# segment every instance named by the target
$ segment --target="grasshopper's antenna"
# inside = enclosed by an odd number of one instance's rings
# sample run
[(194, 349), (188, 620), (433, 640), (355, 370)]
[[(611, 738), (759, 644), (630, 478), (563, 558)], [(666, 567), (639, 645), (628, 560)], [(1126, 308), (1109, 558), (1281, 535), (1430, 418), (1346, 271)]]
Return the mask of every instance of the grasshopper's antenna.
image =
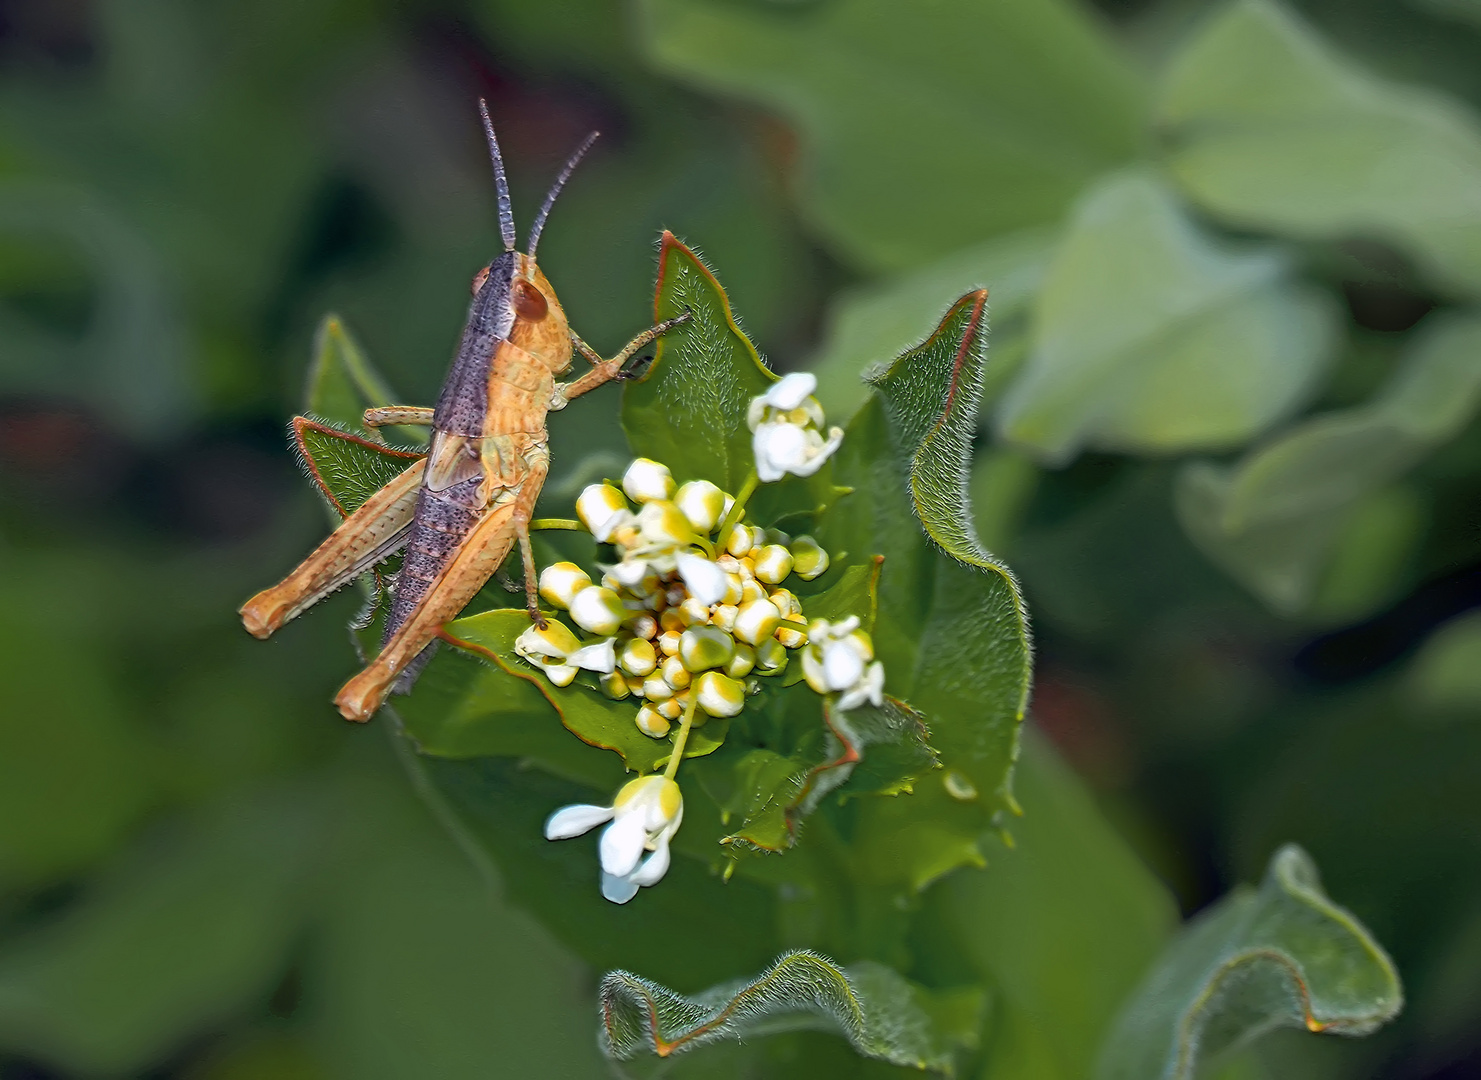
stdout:
[(510, 195), (501, 155), (485, 99), (479, 98), (479, 106), (493, 167), (497, 198), (499, 223), (505, 251), (514, 251), (517, 242)]
[(551, 209), (557, 197), (579, 162), (599, 136), (600, 132), (592, 132), (568, 160), (550, 190), (534, 222), (530, 236), (528, 255), (533, 261), (535, 256), (537, 245)]

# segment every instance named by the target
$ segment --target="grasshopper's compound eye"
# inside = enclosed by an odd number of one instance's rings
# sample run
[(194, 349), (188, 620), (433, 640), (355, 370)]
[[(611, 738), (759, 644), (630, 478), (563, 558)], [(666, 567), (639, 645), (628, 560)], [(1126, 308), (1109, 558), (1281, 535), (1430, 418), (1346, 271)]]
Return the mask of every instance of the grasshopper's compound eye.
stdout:
[(471, 285), (471, 292), (476, 297), (487, 280), (489, 275), (489, 268), (486, 266), (479, 270), (472, 280)]
[(528, 281), (520, 280), (515, 285), (513, 291), (513, 304), (515, 312), (520, 318), (531, 321), (539, 321), (544, 319), (548, 313), (548, 305), (546, 299), (538, 289)]

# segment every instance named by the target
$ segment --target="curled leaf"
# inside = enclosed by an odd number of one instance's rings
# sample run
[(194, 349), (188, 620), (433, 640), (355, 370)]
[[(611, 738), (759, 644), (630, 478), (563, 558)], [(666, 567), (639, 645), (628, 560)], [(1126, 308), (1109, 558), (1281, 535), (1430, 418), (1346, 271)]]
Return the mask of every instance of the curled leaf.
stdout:
[[(395, 397), (388, 383), (371, 362), (337, 315), (329, 314), (322, 319), (315, 340), (314, 353), (305, 394), (305, 409), (313, 415), (350, 430), (364, 431), (363, 414), (366, 408), (395, 404)], [(419, 444), (426, 443), (426, 431), (418, 427), (397, 427), (398, 434)], [(381, 431), (371, 429), (367, 436), (373, 443), (384, 443)]]
[(291, 433), (302, 464), (316, 486), (341, 517), (348, 517), (372, 495), (411, 464), (426, 457), (422, 453), (394, 448), (299, 415), (292, 420)]
[(1311, 858), (1294, 844), (1276, 851), (1260, 889), (1241, 888), (1189, 925), (1164, 953), (1115, 1026), (1101, 1056), (1096, 1080), (1188, 1080), (1214, 1056), (1280, 1026), (1351, 1035), (1365, 1035), (1395, 1017), (1403, 1004), (1398, 974), (1385, 952), (1356, 919), (1325, 896)]
[(980, 993), (970, 992), (969, 1008), (933, 1008), (928, 994), (885, 966), (866, 962), (844, 968), (809, 950), (786, 952), (764, 974), (748, 982), (718, 986), (694, 997), (686, 997), (656, 983), (621, 970), (606, 974), (599, 990), (602, 1047), (609, 1056), (623, 1061), (646, 1051), (664, 1057), (725, 1038), (736, 1038), (788, 1029), (831, 1030), (845, 1037), (860, 1055), (950, 1076), (954, 1073), (953, 1051), (974, 1045), (983, 1005)]

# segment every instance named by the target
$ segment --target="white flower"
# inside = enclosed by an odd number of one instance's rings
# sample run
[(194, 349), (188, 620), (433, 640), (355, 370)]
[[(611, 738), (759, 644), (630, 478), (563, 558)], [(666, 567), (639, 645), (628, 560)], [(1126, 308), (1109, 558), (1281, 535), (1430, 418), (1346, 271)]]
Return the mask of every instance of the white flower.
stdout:
[(843, 710), (855, 708), (867, 702), (876, 706), (882, 705), (884, 672), (882, 662), (873, 661), (874, 652), (869, 636), (859, 628), (859, 619), (852, 616), (836, 623), (821, 619), (812, 621), (808, 629), (808, 644), (802, 654), (804, 676), (809, 686), (819, 694), (839, 693), (836, 708)]
[(810, 373), (795, 372), (785, 376), (750, 403), (747, 420), (753, 434), (753, 450), (758, 478), (764, 482), (773, 482), (788, 474), (808, 476), (816, 472), (841, 444), (844, 432), (838, 427), (829, 428), (825, 441), (822, 431), (824, 416), (820, 405), (812, 395), (816, 387), (816, 377)]
[(533, 624), (516, 639), (515, 648), (517, 654), (539, 667), (553, 684), (564, 687), (571, 684), (580, 668), (608, 675), (615, 669), (616, 661), (613, 639), (609, 638), (583, 646), (564, 624), (551, 620), (543, 630)]
[[(563, 807), (551, 815), (544, 828), (548, 841), (576, 837), (609, 820), (613, 823), (602, 833), (599, 848), (602, 870), (602, 894), (610, 901), (621, 904), (630, 901), (640, 887), (653, 885), (663, 877), (670, 864), (669, 842), (683, 821), (682, 791), (674, 781), (658, 774), (632, 780), (619, 791), (612, 807), (579, 804)], [(644, 858), (645, 850), (653, 853)]]
[(677, 556), (677, 568), (691, 596), (707, 607), (720, 602), (726, 595), (728, 584), (725, 574), (714, 562), (701, 556), (681, 551)]

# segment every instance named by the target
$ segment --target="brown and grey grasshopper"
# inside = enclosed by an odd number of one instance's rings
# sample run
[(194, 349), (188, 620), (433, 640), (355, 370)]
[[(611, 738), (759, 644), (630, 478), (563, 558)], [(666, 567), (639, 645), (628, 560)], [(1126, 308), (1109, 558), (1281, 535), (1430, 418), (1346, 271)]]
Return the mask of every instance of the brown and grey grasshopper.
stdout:
[[(605, 360), (569, 328), (565, 313), (534, 256), (553, 201), (596, 136), (591, 134), (563, 168), (535, 218), (527, 254), (518, 253), (509, 191), (495, 134), (484, 101), (479, 103), (493, 167), (504, 251), (478, 272), (462, 341), (435, 408), (392, 406), (367, 410), (365, 425), (420, 424), (433, 428), (429, 453), (377, 491), (282, 582), (253, 596), (240, 610), (247, 631), (263, 639), (320, 600), (404, 547), (406, 558), (394, 584), (380, 653), (341, 689), (334, 702), (347, 720), (368, 721), (393, 689), (406, 689), (419, 671), (442, 627), (456, 616), (520, 543), (529, 615), (541, 622), (529, 527), (549, 466), (546, 414), (607, 381), (623, 377), (625, 362), (684, 316), (644, 330), (614, 357)], [(574, 349), (592, 362), (592, 369), (570, 383), (554, 381), (570, 367)]]

